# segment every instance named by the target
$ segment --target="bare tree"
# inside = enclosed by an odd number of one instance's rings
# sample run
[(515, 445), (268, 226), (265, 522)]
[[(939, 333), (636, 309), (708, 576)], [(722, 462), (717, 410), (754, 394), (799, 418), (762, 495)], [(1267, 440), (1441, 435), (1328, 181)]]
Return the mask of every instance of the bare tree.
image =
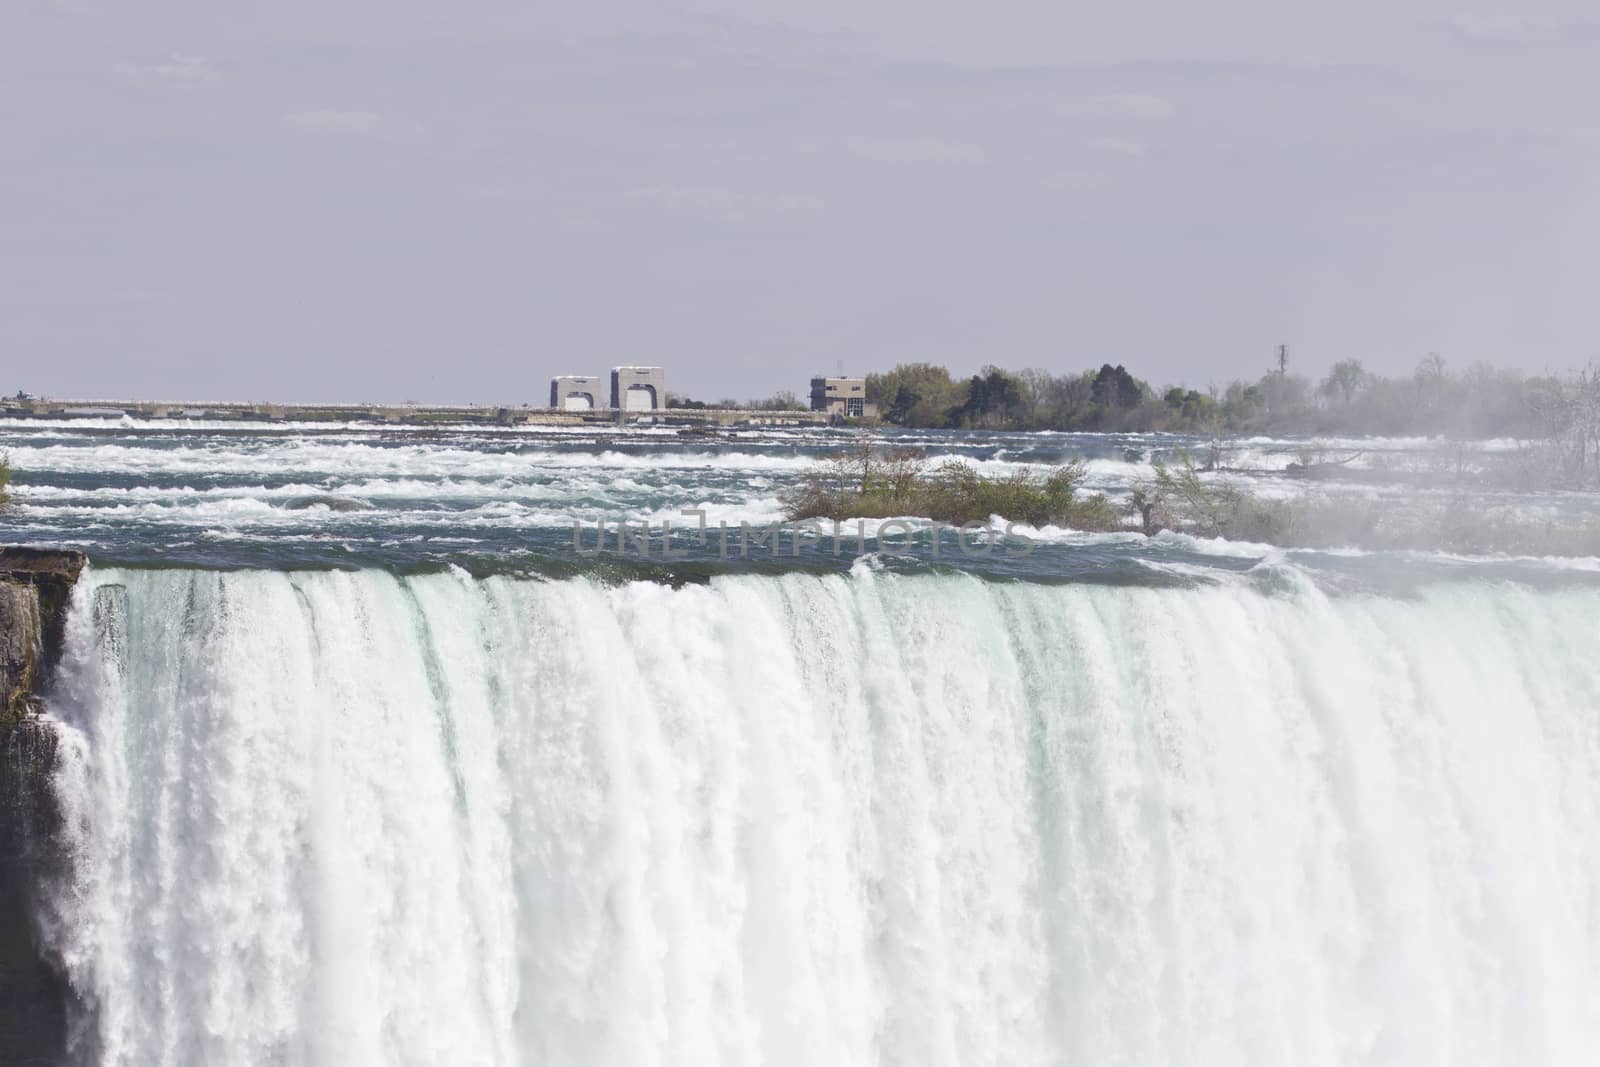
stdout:
[(1369, 378), (1360, 360), (1349, 359), (1336, 362), (1331, 368), (1321, 387), (1324, 394), (1329, 396), (1338, 395), (1344, 406), (1349, 407), (1355, 393)]

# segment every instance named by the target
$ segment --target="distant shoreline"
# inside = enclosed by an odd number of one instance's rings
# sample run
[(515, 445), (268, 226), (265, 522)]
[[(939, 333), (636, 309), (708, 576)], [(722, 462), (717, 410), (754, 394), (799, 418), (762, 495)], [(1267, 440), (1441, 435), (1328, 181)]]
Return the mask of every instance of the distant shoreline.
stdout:
[(219, 401), (162, 401), (88, 400), (41, 398), (8, 398), (0, 402), (0, 417), (48, 419), (52, 418), (115, 419), (126, 417), (177, 423), (202, 420), (250, 422), (362, 422), (393, 425), (441, 425), (450, 424), (554, 426), (649, 424), (675, 426), (828, 426), (830, 417), (824, 412), (701, 408), (691, 409), (669, 408), (646, 411), (622, 411), (615, 409), (577, 411), (528, 406), (386, 404), (350, 403), (263, 403)]

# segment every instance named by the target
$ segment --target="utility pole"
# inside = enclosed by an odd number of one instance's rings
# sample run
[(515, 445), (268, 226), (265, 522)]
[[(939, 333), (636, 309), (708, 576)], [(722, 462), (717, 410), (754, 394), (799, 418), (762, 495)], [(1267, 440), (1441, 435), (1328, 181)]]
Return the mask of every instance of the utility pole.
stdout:
[(1286, 375), (1288, 360), (1288, 346), (1285, 344), (1279, 344), (1277, 351), (1278, 372), (1281, 377)]

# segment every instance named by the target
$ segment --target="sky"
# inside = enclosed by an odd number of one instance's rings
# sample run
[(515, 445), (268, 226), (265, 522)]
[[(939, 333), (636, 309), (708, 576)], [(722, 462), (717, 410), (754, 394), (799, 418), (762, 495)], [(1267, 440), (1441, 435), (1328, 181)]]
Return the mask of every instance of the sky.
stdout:
[(1201, 387), (1263, 372), (1287, 342), (1292, 368), (1317, 378), (1338, 358), (1403, 375), (1433, 351), (1456, 369), (1481, 361), (1537, 372), (1579, 368), (1600, 357), (1600, 11), (1578, 2), (1474, 8), (1423, 0), (1297, 5), (1251, 0), (1211, 2), (707, 0), (550, 6), (524, 0), (282, 0), (253, 6), (190, 0), (0, 0), (0, 389), (76, 398), (543, 403), (553, 373), (601, 373), (619, 363), (664, 365), (669, 390), (709, 400), (805, 390), (809, 376), (929, 360), (966, 375), (986, 364), (1067, 372), (1117, 362), (1153, 382)]

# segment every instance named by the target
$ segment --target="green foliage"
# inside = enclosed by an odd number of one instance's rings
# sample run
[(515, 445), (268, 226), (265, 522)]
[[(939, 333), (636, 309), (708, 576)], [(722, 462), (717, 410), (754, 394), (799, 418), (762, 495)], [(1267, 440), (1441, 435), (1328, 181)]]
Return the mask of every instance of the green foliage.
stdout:
[(888, 421), (907, 426), (938, 427), (949, 425), (951, 412), (964, 404), (966, 396), (963, 386), (953, 381), (947, 369), (924, 363), (900, 364), (886, 373), (868, 375), (866, 382), (866, 398), (868, 402), (877, 404)]
[(1095, 376), (1091, 391), (1091, 400), (1100, 408), (1132, 408), (1138, 405), (1144, 394), (1145, 386), (1131, 375), (1122, 365), (1112, 366), (1106, 363)]
[(710, 408), (711, 404), (668, 391), (665, 395), (663, 405), (666, 409), (685, 410), (700, 410)]
[(1187, 424), (1196, 428), (1210, 428), (1218, 423), (1221, 413), (1217, 402), (1209, 396), (1194, 390), (1185, 390), (1180, 387), (1173, 387), (1167, 391), (1163, 399), (1166, 406), (1173, 414)]
[(770, 411), (803, 411), (808, 410), (808, 406), (800, 402), (795, 392), (788, 390), (780, 390), (769, 397), (759, 400), (750, 401), (746, 406), (749, 410)]
[(1211, 425), (1224, 423), (1239, 429), (1246, 429), (1257, 425), (1266, 410), (1266, 394), (1260, 386), (1236, 381), (1227, 386), (1220, 407), (1212, 400)]
[(8, 489), (12, 476), (12, 472), (9, 461), (9, 456), (5, 454), (0, 454), (0, 507), (10, 503)]
[(1337, 362), (1320, 383), (1274, 369), (1253, 380), (1238, 380), (1204, 391), (1178, 386), (1155, 390), (1119, 364), (1062, 376), (1035, 369), (1013, 372), (990, 366), (966, 380), (954, 380), (946, 369), (925, 363), (905, 364), (867, 378), (867, 396), (888, 423), (925, 428), (982, 428), (1020, 430), (1222, 433), (1359, 434), (1412, 434), (1541, 438), (1556, 432), (1555, 423), (1578, 424), (1573, 398), (1584, 393), (1586, 380), (1531, 378), (1481, 365), (1452, 374), (1440, 357), (1429, 356), (1412, 375), (1388, 379), (1368, 372), (1358, 359)]
[(1155, 481), (1135, 487), (1131, 505), (1147, 535), (1169, 529), (1198, 536), (1267, 543), (1285, 547), (1438, 550), (1471, 553), (1512, 553), (1542, 555), (1600, 555), (1600, 520), (1590, 516), (1569, 516), (1558, 521), (1521, 515), (1516, 508), (1486, 509), (1480, 494), (1428, 494), (1407, 498), (1349, 493), (1282, 500), (1257, 497), (1224, 478), (1207, 478), (1186, 454), (1176, 466), (1157, 464)]
[(998, 368), (986, 366), (983, 373), (970, 379), (966, 387), (966, 399), (952, 414), (951, 423), (972, 428), (1006, 427), (1013, 425), (1022, 408), (1023, 386), (1019, 379)]
[(949, 460), (937, 465), (922, 481), (920, 514), (949, 523), (986, 522), (995, 515), (1037, 526), (1052, 524), (1070, 525), (1076, 485), (1082, 480), (1082, 464), (1068, 464), (1042, 476), (1026, 469), (1003, 478), (985, 478), (965, 461)]
[(1055, 525), (1077, 529), (1110, 530), (1123, 528), (1122, 519), (1102, 495), (1080, 496), (1078, 491), (1086, 472), (1081, 460), (1039, 472), (1026, 468), (1004, 478), (986, 478), (964, 460), (947, 460), (931, 467), (920, 451), (875, 449), (870, 443), (822, 462), (779, 495), (790, 522), (815, 518), (837, 519), (918, 516), (955, 525), (987, 521), (995, 515), (1036, 526)]
[(1206, 479), (1187, 451), (1181, 453), (1181, 464), (1175, 468), (1161, 462), (1154, 463), (1155, 477), (1153, 485), (1139, 486), (1134, 495), (1134, 507), (1140, 512), (1146, 532), (1169, 528), (1199, 536), (1281, 544), (1292, 543), (1297, 515), (1291, 506), (1257, 498), (1225, 478)]

